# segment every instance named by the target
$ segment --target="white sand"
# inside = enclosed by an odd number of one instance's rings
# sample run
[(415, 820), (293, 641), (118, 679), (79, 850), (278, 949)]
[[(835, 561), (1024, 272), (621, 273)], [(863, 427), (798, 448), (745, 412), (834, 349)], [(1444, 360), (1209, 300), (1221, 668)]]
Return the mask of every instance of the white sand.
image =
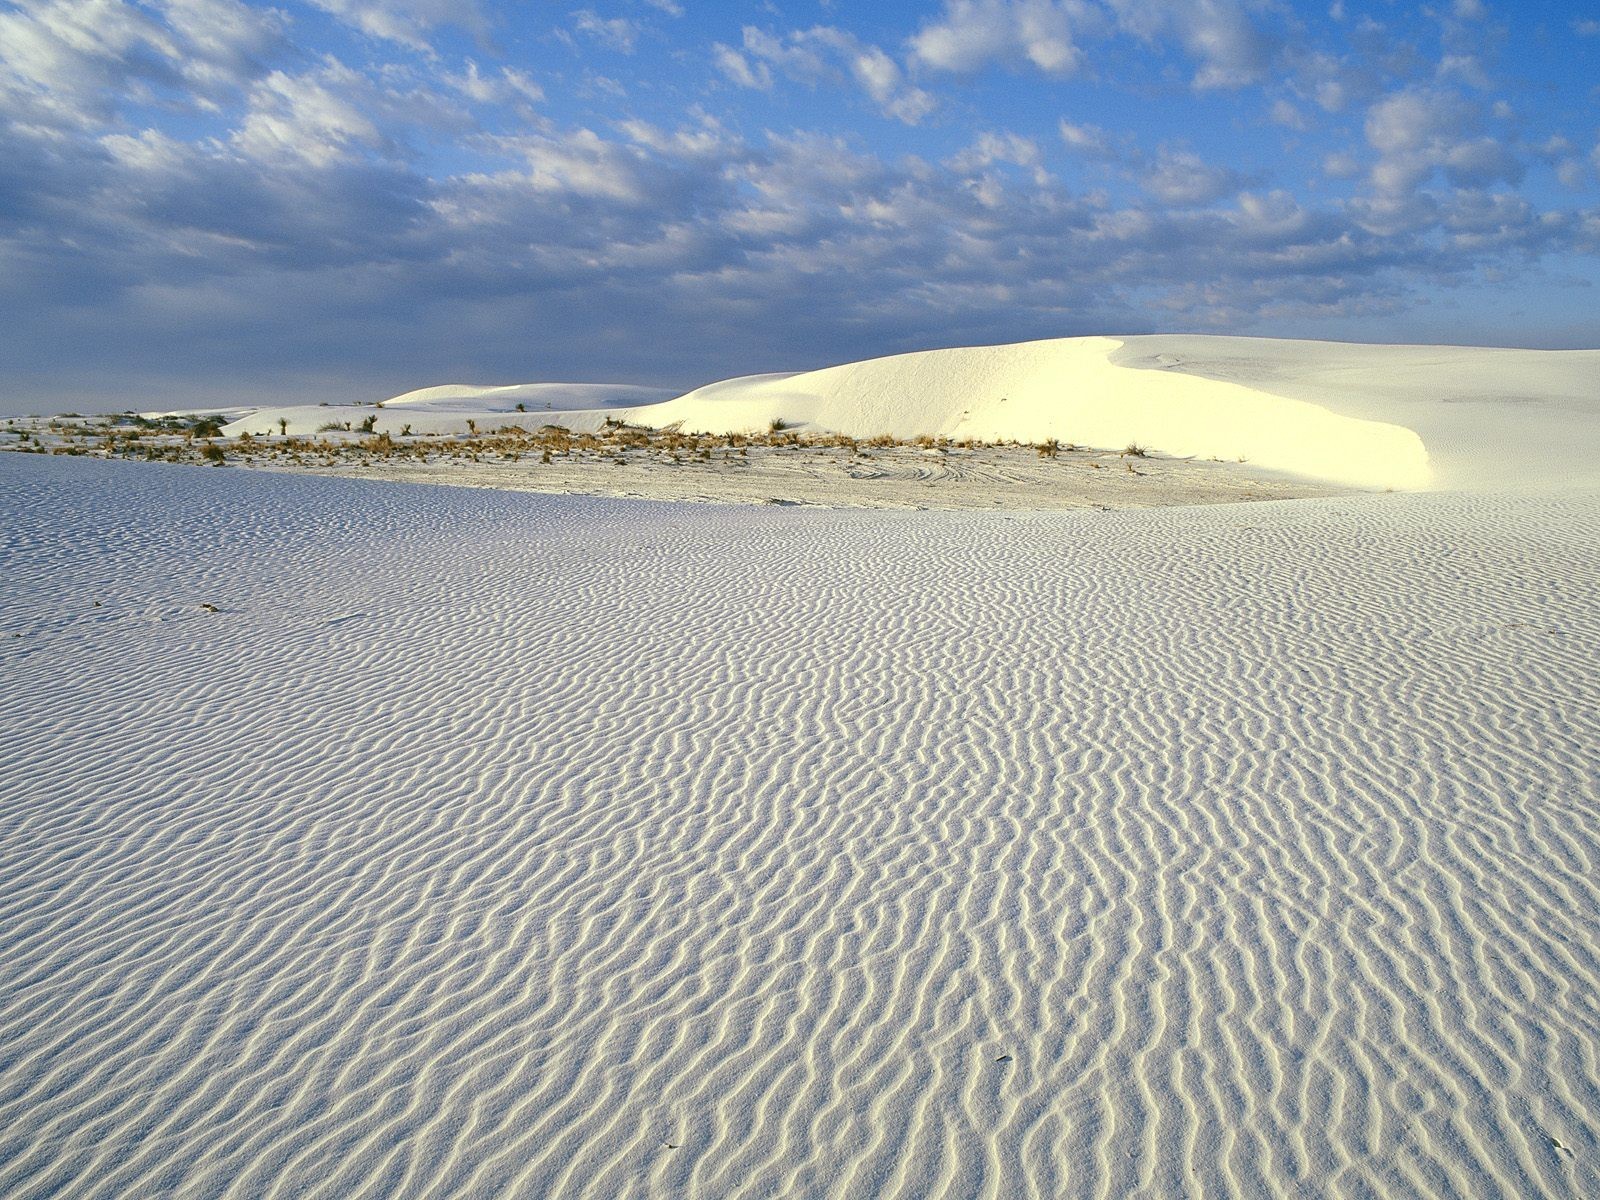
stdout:
[[(1120, 512), (919, 513), (653, 504), (0, 454), (0, 1196), (1592, 1196), (1600, 1193), (1600, 486), (1593, 455), (1545, 456), (1558, 413), (1572, 447), (1593, 444), (1595, 399), (1544, 394), (1507, 406), (1383, 393), (1370, 377), (1359, 395), (1319, 402), (1338, 417), (1390, 416), (1425, 443), (1433, 479), (1488, 480), (1476, 489)], [(1507, 461), (1547, 474), (1495, 481)]]
[[(1174, 457), (1235, 461), (1328, 483), (1368, 488), (1530, 487), (1563, 483), (1569, 458), (1600, 454), (1600, 432), (1592, 418), (1600, 376), (1600, 351), (1537, 351), (1450, 347), (1384, 346), (1193, 335), (1077, 338), (907, 354), (795, 375), (759, 375), (716, 383), (664, 402), (626, 405), (627, 389), (596, 385), (538, 385), (497, 389), (446, 388), (408, 394), (377, 408), (264, 409), (235, 420), (227, 432), (274, 433), (281, 416), (292, 433), (309, 434), (328, 421), (374, 418), (377, 432), (464, 432), (470, 419), (480, 426), (562, 424), (574, 429), (596, 429), (608, 416), (644, 425), (719, 433), (766, 430), (772, 421), (861, 437), (883, 434), (1034, 443), (1050, 439), (1118, 451), (1132, 441)], [(557, 400), (543, 412), (527, 399), (542, 388)], [(587, 395), (607, 400), (586, 408)]]
[(725, 504), (798, 504), (831, 507), (925, 509), (1121, 509), (1295, 498), (1336, 494), (1349, 490), (1240, 465), (1079, 450), (1043, 457), (1030, 447), (984, 446), (931, 450), (905, 445), (855, 450), (817, 446), (747, 448), (743, 455), (723, 452), (702, 463), (687, 455), (678, 461), (661, 452), (556, 457), (549, 464), (525, 450), (514, 459), (458, 453), (429, 460), (341, 455), (330, 465), (288, 465), (270, 455), (270, 446), (253, 453), (235, 449), (231, 464), (260, 469), (289, 470), (356, 478), (620, 498)]

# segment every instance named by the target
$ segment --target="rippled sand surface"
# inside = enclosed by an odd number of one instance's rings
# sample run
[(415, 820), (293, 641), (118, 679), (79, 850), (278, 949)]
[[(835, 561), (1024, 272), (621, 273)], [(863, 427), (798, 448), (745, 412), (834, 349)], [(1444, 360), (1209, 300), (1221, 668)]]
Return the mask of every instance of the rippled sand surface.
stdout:
[(1600, 1193), (1600, 676), (1600, 499), (1585, 490), (1541, 496), (1381, 495), (1145, 511), (988, 514), (673, 505), (5, 455), (0, 467), (0, 1187), (3, 1196), (1592, 1196)]

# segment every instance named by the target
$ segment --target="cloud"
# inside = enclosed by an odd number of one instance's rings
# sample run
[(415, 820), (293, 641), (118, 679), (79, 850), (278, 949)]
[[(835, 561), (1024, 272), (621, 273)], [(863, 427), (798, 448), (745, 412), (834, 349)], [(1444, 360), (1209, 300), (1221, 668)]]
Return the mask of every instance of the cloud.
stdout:
[[(446, 93), (395, 70), (373, 74), (350, 68), (329, 57), (315, 67), (296, 74), (275, 70), (251, 86), (241, 119), (229, 137), (232, 145), (244, 156), (260, 160), (296, 161), (315, 167), (366, 155), (398, 159), (409, 156), (408, 137), (422, 131), (459, 133), (472, 128), (472, 117)], [(470, 67), (464, 79), (443, 79), (446, 85), (506, 101), (516, 98), (526, 102), (531, 81), (503, 74), (485, 81)]]
[[(844, 27), (746, 31), (707, 58), (680, 46), (676, 95), (738, 108), (667, 117), (593, 72), (602, 33), (576, 35), (548, 68), (452, 54), (432, 35), (460, 9), (392, 4), (345, 15), (381, 42), (344, 61), (288, 40), (304, 31), (273, 11), (221, 0), (43, 0), (0, 10), (0, 360), (15, 395), (113, 379), (132, 396), (203, 379), (214, 395), (271, 386), (333, 399), (340, 379), (369, 396), (445, 375), (520, 377), (599, 374), (692, 384), (718, 373), (808, 365), (920, 346), (1178, 324), (1283, 333), (1283, 322), (1369, 321), (1492, 270), (1511, 278), (1541, 261), (1600, 252), (1592, 122), (1552, 123), (1538, 96), (1513, 92), (1514, 113), (1474, 89), (1464, 61), (1482, 48), (1452, 40), (1443, 59), (1389, 55), (1402, 32), (1339, 31), (1338, 49), (1282, 43), (1283, 13), (1246, 3), (947, 3), (905, 43), (875, 42)], [(1089, 122), (1088, 82), (995, 81), (1059, 121), (999, 128), (983, 102), (936, 104), (926, 79), (996, 65), (1053, 77), (1118, 71), (1139, 50), (1137, 84), (1271, 82), (1238, 102), (1190, 97), (1205, 121), (1216, 103), (1293, 128), (1315, 119), (1317, 137), (1264, 139), (1283, 162), (1252, 163), (1227, 134), (1141, 150), (1138, 125), (1110, 132)], [(812, 128), (799, 104), (773, 133), (767, 97), (701, 86), (712, 73), (754, 93), (793, 83), (845, 90), (898, 122), (940, 121), (934, 131), (906, 136), (884, 121)], [(1087, 192), (1047, 169), (1064, 155), (1097, 180)], [(1579, 192), (1560, 204), (1543, 193), (1558, 180)], [(972, 41), (939, 43), (939, 28), (971, 32)], [(1539, 163), (1538, 188), (1519, 185), (1528, 163)], [(1146, 138), (1179, 124), (1169, 110)]]
[(1206, 163), (1195, 153), (1162, 148), (1154, 164), (1143, 173), (1141, 184), (1147, 192), (1167, 204), (1186, 206), (1206, 205), (1238, 191), (1245, 181), (1243, 176), (1230, 169)]
[(722, 43), (713, 43), (713, 60), (718, 69), (728, 78), (741, 87), (763, 91), (770, 90), (773, 84), (772, 72), (766, 63), (748, 58), (738, 51)]
[(264, 70), (266, 61), (285, 51), (282, 17), (276, 12), (252, 10), (232, 0), (170, 0), (147, 9), (111, 0), (47, 0), (24, 9), (0, 11), (0, 112), (25, 124), (62, 130), (87, 127), (108, 120), (123, 103), (157, 100), (192, 109), (213, 108)]
[(306, 0), (312, 5), (328, 13), (341, 22), (374, 38), (389, 41), (427, 55), (432, 55), (430, 36), (433, 30), (449, 24), (460, 27), (486, 40), (490, 25), (477, 0)]
[(1368, 144), (1380, 153), (1370, 172), (1370, 182), (1378, 196), (1400, 200), (1427, 182), (1439, 170), (1458, 186), (1482, 186), (1498, 181), (1519, 182), (1524, 167), (1513, 151), (1501, 140), (1480, 133), (1481, 111), (1459, 94), (1435, 88), (1415, 87), (1391, 94), (1373, 105), (1367, 113), (1364, 129)]
[(1000, 163), (1022, 166), (1036, 166), (1040, 160), (1039, 146), (1031, 139), (1010, 132), (983, 132), (972, 144), (948, 161), (953, 169), (964, 172), (984, 168)]
[(628, 206), (648, 205), (653, 196), (643, 158), (634, 148), (604, 139), (592, 130), (582, 128), (559, 136), (533, 134), (499, 141), (500, 150), (520, 156), (527, 163), (524, 171), (487, 178), (470, 176), (500, 186), (514, 184), (534, 192), (616, 202)]
[(918, 124), (937, 107), (932, 94), (910, 84), (900, 66), (880, 48), (864, 42), (848, 32), (824, 25), (779, 36), (749, 25), (743, 29), (742, 53), (719, 43), (714, 46), (715, 64), (730, 79), (744, 87), (765, 90), (771, 87), (773, 69), (812, 86), (847, 77), (867, 95), (883, 114), (909, 125)]
[(576, 10), (572, 15), (574, 28), (607, 47), (625, 54), (633, 54), (641, 30), (637, 22), (624, 18), (602, 18), (592, 10)]
[(1280, 98), (1273, 103), (1269, 112), (1269, 118), (1273, 123), (1298, 132), (1305, 132), (1311, 127), (1304, 114), (1290, 101)]
[(1086, 158), (1117, 158), (1117, 150), (1110, 142), (1110, 136), (1099, 125), (1075, 125), (1063, 116), (1056, 129), (1061, 135), (1061, 141), (1066, 143), (1067, 148)]
[(480, 104), (539, 103), (546, 98), (543, 89), (527, 72), (513, 67), (503, 67), (484, 75), (475, 61), (467, 59), (464, 71), (458, 73), (442, 72), (440, 77), (445, 84), (453, 88), (470, 100)]
[(1079, 70), (1085, 61), (1079, 33), (1097, 30), (1105, 24), (1097, 8), (1077, 0), (947, 0), (939, 18), (923, 26), (909, 41), (913, 56), (926, 67), (965, 74), (995, 63), (1013, 67), (1028, 66), (1052, 75), (1067, 76)]
[(1267, 72), (1276, 42), (1257, 25), (1272, 6), (1247, 0), (1104, 0), (1103, 6), (1080, 0), (947, 0), (940, 15), (920, 29), (909, 42), (915, 59), (931, 69), (968, 74), (991, 65), (1035, 69), (1056, 77), (1078, 73), (1089, 59), (1085, 44), (1119, 31), (1151, 45), (1176, 45), (1199, 65), (1192, 81), (1197, 88), (1235, 88), (1261, 79)]
[(314, 166), (325, 166), (362, 151), (384, 151), (388, 141), (358, 103), (339, 92), (364, 81), (357, 74), (341, 67), (328, 67), (312, 75), (292, 76), (280, 71), (274, 72), (252, 89), (249, 111), (233, 136), (233, 143), (247, 156), (262, 160), (298, 159)]
[(1196, 88), (1236, 88), (1259, 80), (1267, 74), (1277, 42), (1256, 23), (1271, 9), (1268, 5), (1240, 0), (1108, 0), (1122, 29), (1150, 43), (1175, 40), (1199, 66), (1193, 81)]

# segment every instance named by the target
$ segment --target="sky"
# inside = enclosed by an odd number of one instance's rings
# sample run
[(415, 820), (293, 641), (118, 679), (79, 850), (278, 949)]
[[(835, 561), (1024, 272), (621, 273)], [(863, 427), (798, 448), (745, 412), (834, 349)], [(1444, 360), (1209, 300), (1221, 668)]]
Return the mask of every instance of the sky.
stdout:
[(746, 372), (803, 369), (908, 350), (1074, 335), (1182, 331), (1357, 340), (1572, 348), (1600, 346), (1600, 1), (1444, 0), (1428, 6), (1358, 0), (947, 0), (928, 2), (337, 0), (251, 4), (233, 0), (0, 0), (0, 413), (373, 399), (440, 382), (616, 381), (686, 388)]

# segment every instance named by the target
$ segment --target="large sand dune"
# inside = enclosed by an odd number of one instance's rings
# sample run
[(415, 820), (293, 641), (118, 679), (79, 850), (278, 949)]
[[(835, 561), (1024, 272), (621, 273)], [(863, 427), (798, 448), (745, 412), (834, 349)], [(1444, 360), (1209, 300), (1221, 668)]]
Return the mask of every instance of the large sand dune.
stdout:
[[(461, 432), (470, 420), (481, 426), (558, 424), (590, 430), (609, 419), (719, 433), (766, 430), (773, 421), (856, 436), (939, 437), (1040, 442), (1050, 439), (1115, 450), (1134, 442), (1169, 455), (1235, 461), (1333, 484), (1395, 489), (1530, 488), (1567, 483), (1578, 459), (1600, 455), (1600, 434), (1592, 417), (1600, 382), (1600, 351), (1536, 351), (1451, 347), (1385, 346), (1190, 335), (1058, 339), (1001, 346), (924, 351), (795, 374), (758, 375), (715, 383), (670, 400), (628, 401), (629, 390), (603, 385), (524, 385), (520, 387), (423, 389), (368, 412), (379, 432)], [(282, 416), (292, 432), (307, 433), (348, 410), (302, 408), (253, 412), (229, 425), (229, 432), (271, 433)]]
[[(1388, 495), (1142, 512), (1005, 515), (686, 507), (1, 455), (0, 491), (0, 1193), (9, 1196), (1592, 1196), (1600, 1193), (1600, 677), (1600, 506), (1591, 478), (1556, 492)], [(1418, 431), (1435, 472), (1464, 469), (1424, 399), (1373, 395), (1379, 447)], [(1574, 445), (1593, 438), (1593, 409), (1571, 415)]]

